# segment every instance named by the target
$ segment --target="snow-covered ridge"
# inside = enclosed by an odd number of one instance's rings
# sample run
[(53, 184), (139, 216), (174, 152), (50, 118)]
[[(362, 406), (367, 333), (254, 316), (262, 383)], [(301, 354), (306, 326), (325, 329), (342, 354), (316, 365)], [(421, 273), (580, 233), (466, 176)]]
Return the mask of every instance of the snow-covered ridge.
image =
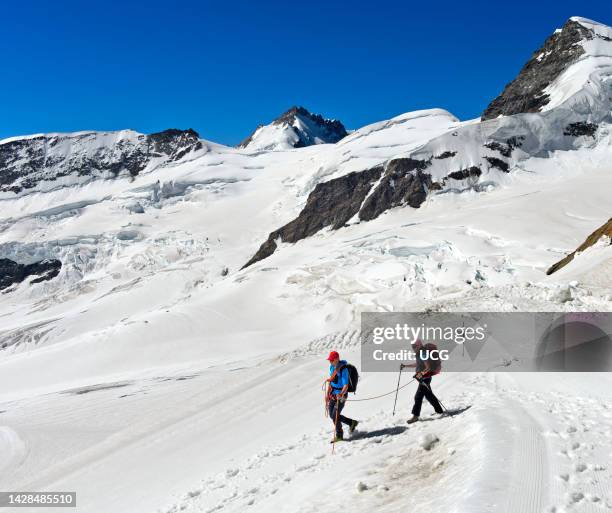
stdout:
[(583, 89), (594, 89), (589, 95), (591, 103), (611, 86), (608, 82), (612, 65), (612, 29), (601, 24), (582, 18), (574, 17), (567, 21), (562, 28), (556, 31), (546, 40), (541, 48), (536, 50), (515, 79), (507, 85), (502, 93), (492, 101), (482, 114), (482, 120), (493, 119), (501, 115), (511, 115), (520, 113), (539, 112), (556, 108)]
[[(574, 251), (569, 254), (564, 258), (553, 265), (546, 271), (548, 275), (553, 274), (569, 264), (576, 257), (594, 246), (599, 245), (602, 247), (612, 246), (612, 217), (602, 226), (589, 235), (583, 243)], [(609, 256), (611, 248), (607, 248), (608, 254)]]
[[(245, 265), (250, 265), (271, 255), (282, 241), (294, 243), (327, 227), (339, 229), (349, 222), (370, 221), (392, 208), (406, 206), (417, 208), (431, 195), (472, 190), (479, 191), (489, 190), (507, 182), (507, 175), (518, 169), (526, 160), (551, 156), (556, 152), (609, 144), (612, 119), (612, 40), (597, 35), (606, 32), (600, 27), (596, 32), (571, 19), (562, 29), (549, 37), (544, 45), (525, 66), (519, 75), (487, 109), (481, 122), (466, 123), (431, 139), (420, 147), (385, 164), (339, 177), (316, 186), (299, 216), (271, 233), (255, 254)], [(359, 131), (346, 138), (346, 144), (360, 136)], [(547, 95), (537, 91), (549, 83)], [(595, 43), (597, 52), (590, 47)], [(421, 115), (433, 115), (426, 111)]]
[[(361, 138), (399, 126), (406, 124), (409, 125), (417, 121), (427, 119), (434, 120), (439, 119), (440, 121), (445, 120), (451, 123), (460, 123), (459, 119), (449, 112), (443, 109), (438, 108), (434, 108), (404, 113), (387, 120), (376, 122), (355, 130), (338, 142), (338, 145), (347, 145), (352, 143)], [(417, 129), (414, 123), (412, 129)]]
[(250, 136), (240, 143), (238, 147), (254, 151), (284, 150), (309, 146), (319, 144), (336, 143), (347, 135), (346, 129), (339, 120), (324, 119), (321, 115), (311, 113), (303, 107), (296, 106), (291, 108), (270, 124), (258, 127)]
[(569, 19), (580, 24), (591, 31), (597, 36), (606, 39), (612, 39), (612, 28), (596, 21), (581, 17), (574, 16)]
[(46, 134), (6, 139), (0, 142), (0, 197), (9, 198), (17, 194), (31, 192), (36, 189), (53, 188), (59, 184), (66, 185), (84, 183), (94, 178), (114, 177), (123, 173), (133, 177), (144, 171), (148, 167), (154, 167), (179, 160), (189, 153), (203, 150), (204, 146), (197, 133), (192, 130), (170, 129), (162, 132), (147, 135), (128, 130), (113, 132), (81, 132), (65, 134)]

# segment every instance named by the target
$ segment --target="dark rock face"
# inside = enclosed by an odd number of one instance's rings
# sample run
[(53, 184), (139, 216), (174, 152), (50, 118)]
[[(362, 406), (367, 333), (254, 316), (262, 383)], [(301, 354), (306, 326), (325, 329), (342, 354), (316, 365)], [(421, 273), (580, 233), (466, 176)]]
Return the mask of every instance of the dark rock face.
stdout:
[(606, 223), (589, 235), (585, 241), (574, 251), (561, 260), (556, 263), (549, 268), (546, 273), (548, 275), (552, 274), (570, 263), (574, 258), (577, 253), (584, 251), (595, 244), (604, 237), (610, 238), (610, 242), (612, 245), (612, 217)]
[(521, 135), (519, 136), (513, 136), (507, 139), (506, 143), (509, 148), (511, 153), (513, 149), (517, 148), (521, 148), (525, 139), (525, 136)]
[[(255, 254), (243, 267), (247, 267), (273, 254), (277, 247), (277, 240), (284, 242), (293, 243), (312, 235), (328, 226), (335, 230), (342, 227), (357, 214), (360, 220), (367, 221), (374, 219), (385, 211), (398, 206), (408, 205), (416, 209), (426, 200), (428, 190), (439, 189), (439, 184), (432, 182), (430, 175), (423, 172), (432, 162), (408, 158), (401, 158), (390, 161), (386, 168), (379, 166), (360, 172), (354, 172), (326, 182), (318, 184), (308, 197), (307, 204), (296, 219), (272, 233)], [(375, 189), (371, 188), (378, 182)]]
[(457, 153), (456, 151), (445, 151), (442, 153), (434, 157), (436, 159), (446, 159), (454, 157)]
[(147, 136), (149, 144), (149, 153), (151, 157), (160, 157), (167, 156), (171, 162), (179, 160), (190, 151), (198, 150), (202, 148), (202, 144), (196, 131), (190, 128), (186, 130), (174, 129), (168, 129), (164, 131), (151, 134)]
[(505, 116), (519, 113), (538, 112), (550, 101), (549, 97), (544, 93), (544, 89), (583, 54), (584, 50), (578, 43), (583, 40), (594, 38), (593, 33), (578, 22), (570, 20), (563, 27), (561, 31), (555, 33), (546, 40), (542, 48), (536, 51), (522, 69), (517, 77), (507, 85), (501, 94), (490, 103), (481, 116), (482, 120), (493, 119), (501, 115)]
[(480, 176), (482, 172), (480, 168), (476, 166), (471, 166), (471, 167), (452, 172), (447, 175), (446, 179), (450, 178), (451, 179), (459, 180), (463, 180), (473, 176), (476, 177)]
[(184, 130), (172, 129), (149, 135), (131, 133), (124, 138), (117, 133), (85, 133), (48, 135), (12, 140), (0, 145), (0, 192), (10, 191), (18, 193), (25, 189), (32, 189), (42, 180), (52, 181), (68, 176), (102, 176), (107, 173), (114, 175), (127, 171), (131, 176), (136, 176), (148, 165), (151, 159), (160, 157), (170, 161), (178, 160), (188, 153), (201, 148), (202, 144), (197, 133), (191, 129)]
[(496, 157), (484, 157), (491, 167), (494, 168), (498, 169), (504, 172), (509, 172), (509, 164), (504, 161), (503, 160)]
[(354, 172), (329, 181), (318, 184), (308, 197), (306, 205), (297, 218), (269, 235), (268, 239), (261, 246), (257, 252), (243, 267), (247, 267), (271, 255), (276, 250), (278, 238), (283, 242), (294, 243), (311, 235), (328, 226), (334, 229), (341, 228), (357, 213), (364, 199), (374, 183), (379, 179), (383, 172), (383, 167), (379, 166), (360, 172)]
[(0, 261), (0, 290), (4, 289), (16, 283), (20, 283), (30, 276), (38, 276), (30, 282), (37, 283), (44, 281), (50, 280), (58, 275), (62, 266), (61, 261), (53, 259), (43, 260), (29, 265), (20, 264), (9, 259), (2, 258)]
[(432, 186), (431, 176), (422, 171), (430, 165), (430, 161), (419, 160), (410, 158), (401, 158), (389, 162), (385, 175), (373, 192), (369, 195), (359, 213), (360, 220), (368, 221), (377, 217), (386, 210), (398, 206), (408, 205), (417, 209), (426, 199), (428, 189)]
[(505, 144), (498, 141), (492, 141), (484, 144), (485, 147), (491, 150), (499, 153), (506, 158), (510, 158), (513, 150), (522, 146), (524, 140), (524, 136), (514, 136), (507, 139)]
[[(335, 143), (347, 136), (346, 129), (340, 121), (336, 120), (325, 119), (321, 115), (311, 113), (303, 107), (295, 105), (271, 123), (278, 126), (286, 125), (287, 129), (293, 131), (297, 137), (297, 141), (293, 144), (295, 148), (310, 146), (317, 143), (315, 139), (317, 138), (327, 143)], [(293, 126), (297, 118), (300, 118), (311, 127), (307, 130), (301, 130)], [(254, 132), (237, 146), (244, 149), (253, 139), (255, 132)]]
[(569, 123), (564, 130), (564, 135), (569, 136), (575, 137), (584, 136), (594, 137), (596, 131), (598, 127), (596, 124), (585, 122), (577, 122), (573, 123)]

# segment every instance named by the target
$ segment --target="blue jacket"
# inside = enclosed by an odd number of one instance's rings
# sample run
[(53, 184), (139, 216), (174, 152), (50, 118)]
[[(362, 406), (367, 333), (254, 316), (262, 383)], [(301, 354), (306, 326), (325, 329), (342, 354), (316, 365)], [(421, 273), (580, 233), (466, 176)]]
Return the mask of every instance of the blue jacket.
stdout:
[[(341, 391), (344, 386), (349, 384), (349, 375), (348, 370), (346, 367), (347, 362), (341, 359), (338, 364), (339, 367), (345, 366), (341, 371), (337, 373), (336, 378), (331, 383), (332, 395), (338, 395)], [(330, 364), (330, 377), (332, 376), (335, 370), (335, 366)]]

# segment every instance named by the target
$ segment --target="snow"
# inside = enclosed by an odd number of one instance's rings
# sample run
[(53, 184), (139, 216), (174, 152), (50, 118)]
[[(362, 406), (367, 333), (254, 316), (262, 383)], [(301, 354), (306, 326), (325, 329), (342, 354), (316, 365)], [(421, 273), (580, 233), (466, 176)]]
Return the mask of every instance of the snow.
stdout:
[(574, 16), (569, 19), (579, 23), (588, 29), (592, 31), (597, 35), (609, 38), (612, 38), (612, 28), (603, 24), (586, 18)]
[[(26, 263), (56, 257), (64, 262), (60, 276), (46, 283), (17, 285), (0, 295), (0, 486), (4, 490), (74, 490), (82, 512), (320, 511), (337, 502), (354, 511), (506, 512), (595, 511), (611, 507), (612, 377), (608, 374), (442, 373), (432, 385), (446, 407), (461, 410), (457, 415), (434, 419), (426, 403), (421, 422), (407, 426), (414, 386), (401, 390), (396, 415), (391, 415), (393, 396), (347, 404), (344, 413), (361, 421), (352, 441), (330, 447), (331, 421), (324, 416), (321, 386), (327, 367), (324, 357), (331, 348), (354, 363), (359, 363), (359, 319), (363, 311), (610, 311), (612, 307), (612, 247), (602, 240), (555, 274), (544, 273), (609, 218), (612, 183), (608, 56), (590, 55), (569, 68), (550, 91), (556, 106), (543, 113), (462, 122), (441, 108), (409, 113), (356, 130), (339, 142), (297, 149), (239, 150), (206, 142), (206, 150), (175, 162), (149, 166), (139, 176), (46, 182), (22, 194), (3, 196), (0, 218), (0, 256)], [(398, 207), (367, 223), (355, 219), (340, 231), (323, 230), (295, 244), (283, 243), (271, 257), (240, 271), (271, 231), (296, 218), (317, 183), (407, 156), (433, 160), (428, 171), (436, 181), (459, 169), (479, 164), (484, 172), (472, 182), (459, 180), (431, 195), (419, 209)], [(499, 155), (484, 144), (523, 134), (523, 145), (511, 150), (508, 174), (488, 167), (485, 157)], [(395, 390), (396, 373), (363, 373), (356, 400)], [(594, 137), (566, 138), (562, 129), (586, 116), (599, 127)], [(454, 157), (435, 159), (450, 150)]]
[(293, 149), (300, 140), (300, 135), (311, 143), (316, 145), (328, 143), (324, 128), (304, 114), (297, 112), (292, 116), (291, 123), (286, 120), (279, 122), (278, 120), (270, 124), (258, 127), (245, 147), (248, 152), (273, 151), (277, 150), (284, 151)]
[(584, 40), (580, 43), (584, 50), (584, 54), (580, 58), (545, 89), (544, 93), (550, 95), (550, 101), (542, 108), (543, 112), (558, 108), (568, 102), (572, 108), (578, 108), (585, 113), (602, 112), (609, 111), (609, 90), (612, 79), (612, 29), (593, 21), (582, 18), (575, 17), (571, 20), (576, 21), (593, 32), (594, 36), (592, 40)]
[[(386, 508), (386, 512), (425, 508), (434, 511), (491, 511), (512, 503), (512, 511), (541, 511), (572, 506), (577, 494), (606, 503), (608, 490), (598, 485), (609, 480), (609, 457), (597, 449), (610, 443), (609, 377), (604, 375), (595, 396), (585, 375), (564, 376), (563, 381), (549, 375), (458, 374), (441, 376), (434, 389), (448, 406), (470, 409), (450, 418), (431, 420), (429, 406), (425, 407), (423, 421), (408, 427), (410, 391), (400, 393), (400, 409), (394, 418), (390, 413), (392, 400), (348, 404), (346, 412), (362, 420), (353, 441), (338, 445), (331, 454), (329, 420), (323, 417), (318, 390), (323, 364), (320, 357), (229, 371), (233, 366), (191, 374), (160, 375), (146, 379), (108, 384), (106, 389), (66, 391), (11, 404), (3, 419), (21, 432), (31, 456), (3, 479), (3, 485), (53, 486), (58, 489), (77, 489), (80, 507), (87, 511), (120, 510), (139, 511), (241, 511), (249, 505), (253, 511), (317, 511), (336, 499), (356, 511)], [(396, 375), (366, 375), (360, 396), (394, 389)], [(292, 376), (305, 387), (300, 393), (287, 393), (287, 379)], [(112, 469), (132, 469), (118, 479)], [(426, 451), (419, 443), (438, 438)], [(30, 466), (49, 462), (43, 473)], [(55, 432), (53, 448), (48, 446), (48, 432)], [(472, 483), (469, 494), (465, 493), (466, 483)], [(95, 429), (90, 415), (96, 412)]]

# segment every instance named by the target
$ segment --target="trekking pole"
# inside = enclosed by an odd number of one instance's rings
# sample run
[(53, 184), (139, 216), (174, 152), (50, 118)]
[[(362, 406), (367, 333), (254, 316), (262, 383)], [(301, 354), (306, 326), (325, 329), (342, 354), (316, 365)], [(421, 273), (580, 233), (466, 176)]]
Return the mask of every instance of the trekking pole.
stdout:
[(431, 389), (431, 387), (426, 383), (421, 380), (419, 383), (423, 384), (432, 394), (436, 398), (438, 402), (445, 412), (449, 411), (448, 410), (444, 405), (440, 399), (436, 396), (435, 395)]
[(400, 364), (400, 368), (399, 372), (397, 385), (396, 390), (394, 405), (393, 410), (393, 416), (395, 415), (397, 399), (398, 397), (399, 388), (401, 379), (401, 375), (403, 368), (402, 364)]

